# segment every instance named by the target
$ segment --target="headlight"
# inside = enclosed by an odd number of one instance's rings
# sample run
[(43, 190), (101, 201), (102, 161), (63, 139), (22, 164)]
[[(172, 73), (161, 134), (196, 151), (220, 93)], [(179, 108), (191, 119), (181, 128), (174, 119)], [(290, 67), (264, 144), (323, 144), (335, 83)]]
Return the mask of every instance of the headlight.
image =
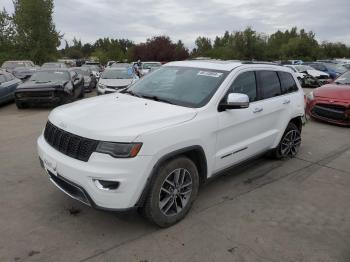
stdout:
[(125, 143), (105, 142), (100, 142), (97, 147), (96, 152), (107, 154), (111, 155), (112, 157), (119, 158), (131, 158), (136, 156), (140, 150), (142, 146), (142, 143)]
[(315, 99), (314, 98), (313, 92), (311, 92), (307, 95), (307, 99), (310, 101)]

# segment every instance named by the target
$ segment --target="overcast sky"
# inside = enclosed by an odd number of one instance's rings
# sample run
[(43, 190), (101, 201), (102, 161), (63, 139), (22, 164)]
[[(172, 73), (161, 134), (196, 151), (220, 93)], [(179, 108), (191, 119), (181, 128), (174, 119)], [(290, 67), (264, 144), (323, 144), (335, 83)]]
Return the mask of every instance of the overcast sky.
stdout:
[[(295, 26), (316, 32), (317, 40), (340, 41), (350, 45), (350, 0), (202, 0), (78, 0), (55, 0), (54, 20), (57, 29), (64, 34), (64, 39), (71, 41), (75, 36), (85, 42), (93, 42), (99, 37), (127, 38), (137, 42), (143, 42), (149, 37), (162, 34), (168, 35), (175, 41), (180, 39), (190, 48), (194, 48), (194, 40), (199, 36), (205, 36), (213, 38), (217, 35), (222, 35), (225, 30), (232, 31), (241, 30), (250, 25), (256, 31), (270, 34), (279, 29), (284, 30)], [(9, 12), (13, 12), (12, 0), (0, 0), (0, 6), (4, 6)]]

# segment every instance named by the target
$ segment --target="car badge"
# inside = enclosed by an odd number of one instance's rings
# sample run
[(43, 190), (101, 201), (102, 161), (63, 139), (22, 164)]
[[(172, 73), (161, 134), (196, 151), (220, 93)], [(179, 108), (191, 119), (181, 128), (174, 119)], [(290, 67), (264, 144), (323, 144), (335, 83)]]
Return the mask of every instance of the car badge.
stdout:
[(334, 103), (334, 100), (329, 100), (330, 103)]

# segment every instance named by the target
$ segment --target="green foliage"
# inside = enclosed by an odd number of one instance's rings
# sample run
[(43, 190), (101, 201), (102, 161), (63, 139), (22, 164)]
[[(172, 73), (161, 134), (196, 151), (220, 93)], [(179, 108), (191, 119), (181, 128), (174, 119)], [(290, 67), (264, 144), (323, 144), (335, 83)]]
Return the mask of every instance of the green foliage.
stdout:
[(52, 0), (14, 0), (14, 11), (13, 20), (16, 31), (15, 38), (16, 54), (18, 58), (30, 59), (39, 64), (57, 58), (57, 47), (59, 46), (61, 37), (55, 28), (52, 17), (54, 5)]
[[(105, 63), (109, 60), (122, 61), (134, 61), (138, 59), (162, 61), (183, 60), (188, 58), (189, 52), (181, 40), (175, 43), (167, 36), (158, 36), (150, 38), (146, 42), (135, 45), (132, 41), (125, 39), (99, 38), (93, 44), (85, 43), (74, 37), (71, 47), (67, 41), (63, 50), (57, 51), (62, 36), (56, 30), (52, 17), (54, 5), (54, 0), (13, 0), (15, 14), (11, 15), (4, 10), (0, 12), (0, 63), (6, 60), (23, 59), (29, 59), (39, 64), (61, 57), (76, 59), (95, 57), (99, 59), (101, 63)], [(284, 31), (279, 30), (269, 36), (255, 31), (249, 27), (242, 31), (224, 32), (223, 36), (216, 36), (213, 40), (207, 37), (200, 36), (195, 41), (196, 47), (192, 50), (191, 57), (197, 57), (201, 56), (222, 59), (257, 60), (282, 60), (293, 59), (312, 60), (330, 58), (350, 57), (350, 47), (340, 42), (335, 43), (327, 42), (318, 43), (313, 32), (307, 32), (303, 29), (299, 30), (295, 27)]]
[(299, 31), (295, 26), (290, 30), (283, 31), (278, 31), (269, 36), (256, 32), (249, 27), (242, 31), (237, 31), (230, 34), (227, 30), (222, 37), (218, 36), (215, 38), (213, 46), (211, 46), (211, 40), (204, 37), (198, 37), (195, 43), (196, 47), (191, 54), (193, 57), (202, 56), (208, 56), (212, 58), (223, 59), (256, 60), (284, 60), (291, 59), (314, 60), (324, 58), (346, 57), (350, 55), (350, 48), (341, 43), (331, 43), (325, 42), (319, 45), (312, 31), (306, 32), (303, 28)]

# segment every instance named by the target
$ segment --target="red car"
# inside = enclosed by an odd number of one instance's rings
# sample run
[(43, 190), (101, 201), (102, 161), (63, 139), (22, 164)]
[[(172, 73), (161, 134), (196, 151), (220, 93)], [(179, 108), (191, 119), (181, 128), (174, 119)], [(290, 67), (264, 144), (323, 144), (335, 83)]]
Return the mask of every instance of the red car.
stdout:
[(307, 96), (306, 107), (306, 112), (313, 118), (335, 124), (346, 126), (350, 126), (350, 71), (343, 74), (336, 79), (332, 84), (328, 84), (323, 86), (316, 89)]

